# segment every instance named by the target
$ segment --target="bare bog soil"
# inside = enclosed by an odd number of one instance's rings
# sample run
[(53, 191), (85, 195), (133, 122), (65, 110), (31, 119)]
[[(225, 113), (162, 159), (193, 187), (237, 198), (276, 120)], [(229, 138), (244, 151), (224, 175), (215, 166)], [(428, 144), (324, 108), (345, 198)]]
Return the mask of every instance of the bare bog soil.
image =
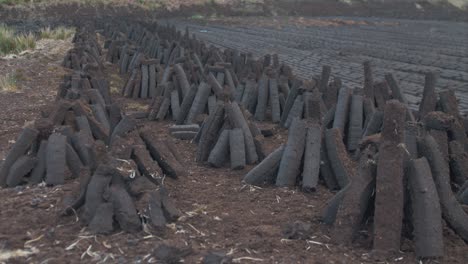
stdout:
[[(89, 235), (76, 216), (63, 217), (59, 213), (65, 200), (70, 198), (79, 186), (78, 182), (69, 182), (63, 186), (51, 188), (39, 186), (0, 190), (0, 260), (9, 263), (158, 263), (154, 257), (154, 250), (163, 243), (189, 250), (190, 254), (184, 258), (185, 263), (199, 263), (207, 252), (222, 252), (230, 255), (239, 263), (415, 263), (411, 242), (404, 240), (401, 253), (386, 260), (375, 259), (368, 249), (371, 245), (367, 235), (372, 230), (362, 230), (357, 248), (346, 248), (334, 245), (330, 240), (327, 228), (317, 221), (322, 207), (333, 194), (321, 187), (314, 194), (306, 194), (295, 189), (267, 188), (256, 188), (241, 184), (241, 179), (251, 167), (238, 171), (200, 167), (195, 162), (195, 145), (187, 141), (172, 139), (180, 153), (179, 158), (188, 169), (190, 175), (176, 180), (167, 178), (165, 181), (176, 204), (184, 214), (181, 220), (171, 225), (162, 233), (154, 234), (143, 231), (133, 235), (122, 232), (107, 236)], [(0, 144), (2, 150), (0, 158), (4, 157), (5, 150), (10, 147), (8, 140), (14, 139), (25, 120), (33, 120), (44, 103), (53, 101), (56, 88), (63, 72), (59, 65), (59, 58), (63, 57), (65, 50), (59, 50), (56, 54), (48, 55), (54, 59), (45, 64), (39, 59), (29, 59), (27, 65), (19, 63), (26, 59), (22, 57), (10, 60), (10, 65), (16, 65), (35, 73), (33, 87), (18, 94), (1, 94), (0, 103), (8, 112), (1, 113), (0, 128), (2, 132)], [(466, 263), (468, 251), (466, 244), (448, 229), (444, 229), (445, 259), (428, 263)], [(271, 124), (261, 123), (259, 127), (273, 130), (274, 136), (267, 138), (265, 144), (268, 153), (286, 141), (286, 131)], [(311, 225), (304, 238), (292, 239), (285, 235), (285, 227), (297, 221), (302, 221)], [(128, 112), (141, 110), (147, 105), (148, 101), (119, 98), (115, 98)], [(140, 126), (150, 126), (153, 132), (169, 138), (168, 127), (173, 123), (140, 121)], [(123, 82), (112, 65), (108, 64), (106, 69), (112, 92), (118, 91)], [(43, 70), (48, 67), (56, 67), (55, 71)], [(13, 259), (9, 254), (23, 256)], [(11, 71), (14, 66), (2, 67)]]
[[(173, 141), (180, 154), (179, 160), (188, 168), (190, 174), (177, 180), (166, 178), (165, 182), (177, 206), (185, 214), (179, 221), (168, 226), (163, 233), (140, 232), (136, 234), (118, 233), (106, 236), (89, 235), (76, 216), (60, 216), (63, 205), (79, 187), (79, 182), (69, 182), (62, 186), (51, 188), (40, 186), (21, 186), (16, 188), (0, 190), (0, 262), (13, 263), (157, 263), (154, 252), (157, 247), (164, 243), (188, 250), (189, 254), (184, 259), (185, 263), (199, 263), (207, 252), (221, 252), (229, 255), (238, 263), (416, 263), (411, 241), (404, 239), (401, 252), (389, 259), (377, 259), (369, 250), (371, 243), (368, 235), (373, 230), (361, 230), (356, 248), (348, 248), (335, 245), (331, 241), (328, 228), (318, 221), (322, 207), (334, 194), (320, 186), (315, 194), (306, 194), (297, 190), (272, 187), (259, 188), (243, 185), (240, 180), (251, 167), (238, 171), (200, 167), (195, 162), (195, 145), (187, 141), (172, 139), (167, 132), (171, 122), (149, 122), (140, 120), (139, 126), (149, 126), (154, 132)], [(0, 99), (0, 160), (4, 157), (24, 123), (35, 119), (46, 104), (54, 101), (55, 94), (65, 70), (60, 65), (66, 51), (72, 47), (70, 42), (48, 44), (47, 48), (14, 58), (0, 60), (0, 74), (20, 72), (24, 78), (18, 78), (20, 89), (16, 92), (1, 92)], [(468, 259), (468, 246), (446, 226), (444, 230), (445, 259), (423, 263), (466, 263)], [(287, 140), (287, 132), (269, 123), (259, 123), (260, 128), (273, 129), (273, 136), (266, 139), (265, 144), (268, 154)], [(144, 110), (149, 101), (120, 98), (114, 93), (114, 98), (127, 112)], [(111, 91), (118, 92), (124, 83), (113, 65), (106, 64), (106, 74), (111, 83)], [(311, 225), (302, 237), (290, 236), (290, 226), (299, 220)]]
[(7, 150), (11, 144), (11, 140), (14, 140), (25, 123), (34, 120), (40, 111), (48, 104), (55, 99), (57, 88), (62, 81), (67, 70), (60, 65), (66, 52), (73, 47), (71, 40), (58, 40), (44, 39), (38, 41), (35, 49), (25, 51), (20, 55), (9, 55), (0, 59), (0, 76), (5, 76), (9, 75), (13, 76), (16, 81), (16, 89), (9, 91), (0, 91), (0, 155), (3, 159)]

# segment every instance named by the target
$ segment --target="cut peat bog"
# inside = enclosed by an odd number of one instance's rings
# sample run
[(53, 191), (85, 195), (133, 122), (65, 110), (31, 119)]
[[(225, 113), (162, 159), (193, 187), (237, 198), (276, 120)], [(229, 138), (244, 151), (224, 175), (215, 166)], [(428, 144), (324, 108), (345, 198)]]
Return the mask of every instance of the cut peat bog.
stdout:
[[(418, 3), (418, 7), (380, 3), (304, 1), (302, 12), (296, 3), (286, 8), (282, 0), (274, 4), (237, 1), (206, 4), (203, 0), (188, 7), (176, 1), (155, 6), (117, 2), (115, 6), (75, 4), (0, 6), (0, 16), (15, 33), (8, 35), (18, 46), (0, 46), (11, 51), (0, 58), (0, 197), (0, 263), (398, 263), (468, 263), (468, 103), (468, 60), (467, 40), (460, 37), (468, 28), (465, 22), (405, 20), (394, 17), (445, 18), (448, 11), (454, 20), (464, 16), (464, 8), (449, 4)], [(363, 17), (298, 17), (307, 10), (323, 10), (323, 15), (357, 15)], [(365, 18), (370, 12), (386, 18)], [(450, 43), (446, 37), (455, 34)], [(28, 39), (34, 42), (20, 46)]]

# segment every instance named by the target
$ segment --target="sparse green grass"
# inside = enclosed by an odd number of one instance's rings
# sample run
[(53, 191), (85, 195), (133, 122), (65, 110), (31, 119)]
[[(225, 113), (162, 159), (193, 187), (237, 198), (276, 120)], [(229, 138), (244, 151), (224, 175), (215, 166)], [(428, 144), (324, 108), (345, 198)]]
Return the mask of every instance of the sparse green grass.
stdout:
[(63, 27), (52, 28), (48, 27), (41, 29), (37, 37), (32, 33), (22, 33), (16, 34), (14, 30), (6, 25), (0, 24), (0, 56), (3, 56), (7, 54), (16, 54), (20, 53), (25, 50), (32, 49), (36, 48), (36, 41), (40, 39), (45, 39), (64, 40), (69, 38), (75, 33), (75, 29), (71, 28)]
[(203, 15), (199, 14), (194, 14), (196, 15), (192, 15), (190, 18), (190, 19), (197, 20), (204, 19), (205, 17)]
[(53, 29), (49, 27), (44, 28), (40, 30), (39, 37), (42, 39), (49, 39), (62, 40), (67, 39), (72, 36), (75, 32), (74, 28), (69, 28), (61, 26)]
[(0, 24), (0, 55), (3, 55), (13, 53), (17, 54), (24, 50), (31, 49), (35, 48), (36, 39), (32, 33), (15, 35), (15, 32), (10, 28), (4, 25)]
[(16, 92), (18, 89), (17, 80), (14, 74), (8, 74), (5, 76), (0, 76), (0, 91), (5, 92)]

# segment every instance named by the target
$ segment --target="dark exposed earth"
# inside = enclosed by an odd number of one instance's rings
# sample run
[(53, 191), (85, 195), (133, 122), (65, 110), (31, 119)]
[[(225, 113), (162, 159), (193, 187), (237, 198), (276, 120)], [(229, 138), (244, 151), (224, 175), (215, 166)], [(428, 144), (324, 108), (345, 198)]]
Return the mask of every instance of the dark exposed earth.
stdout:
[[(318, 221), (325, 202), (334, 195), (321, 185), (315, 193), (307, 194), (295, 189), (264, 187), (260, 188), (242, 184), (241, 179), (252, 167), (239, 171), (201, 167), (195, 161), (195, 143), (171, 138), (167, 128), (173, 123), (140, 121), (139, 126), (148, 126), (156, 133), (174, 142), (190, 175), (176, 180), (166, 178), (166, 183), (177, 206), (185, 214), (179, 221), (171, 225), (162, 233), (155, 234), (142, 231), (136, 234), (120, 232), (108, 236), (90, 235), (76, 216), (61, 216), (60, 212), (65, 200), (80, 187), (78, 181), (51, 188), (43, 186), (25, 186), (0, 190), (0, 262), (11, 263), (157, 263), (155, 251), (162, 243), (189, 250), (189, 255), (183, 258), (185, 263), (199, 263), (208, 252), (219, 252), (230, 255), (236, 263), (416, 263), (411, 240), (403, 238), (401, 252), (382, 260), (371, 253), (371, 230), (362, 230), (354, 248), (335, 245), (330, 238), (328, 227)], [(322, 65), (331, 65), (332, 74), (341, 77), (344, 85), (354, 88), (363, 86), (362, 62), (369, 59), (375, 67), (376, 79), (381, 79), (385, 73), (393, 71), (413, 107), (420, 102), (426, 70), (441, 73), (437, 89), (452, 88), (456, 90), (462, 112), (468, 112), (468, 24), (460, 22), (342, 17), (322, 18), (282, 17), (219, 17), (209, 19), (182, 18), (165, 20), (182, 30), (187, 27), (201, 39), (219, 46), (239, 49), (259, 56), (269, 53), (278, 53), (281, 60), (292, 66), (297, 75), (304, 78), (320, 74)], [(55, 93), (66, 71), (61, 65), (62, 58), (72, 45), (69, 40), (47, 47), (47, 52), (40, 50), (10, 59), (0, 58), (0, 75), (20, 71), (25, 77), (19, 81), (18, 92), (0, 92), (0, 159), (4, 158), (24, 124), (33, 120), (55, 100)], [(444, 225), (445, 259), (425, 261), (419, 263), (468, 263), (468, 245)], [(274, 136), (265, 139), (266, 152), (270, 153), (287, 140), (287, 131), (267, 122), (258, 124), (261, 128), (272, 129)], [(114, 93), (114, 100), (129, 112), (145, 110), (149, 100), (128, 99)], [(105, 64), (105, 74), (111, 85), (111, 91), (118, 91), (126, 83), (114, 65)], [(310, 224), (305, 238), (288, 237), (287, 231), (298, 221)], [(15, 259), (7, 254), (17, 254)]]

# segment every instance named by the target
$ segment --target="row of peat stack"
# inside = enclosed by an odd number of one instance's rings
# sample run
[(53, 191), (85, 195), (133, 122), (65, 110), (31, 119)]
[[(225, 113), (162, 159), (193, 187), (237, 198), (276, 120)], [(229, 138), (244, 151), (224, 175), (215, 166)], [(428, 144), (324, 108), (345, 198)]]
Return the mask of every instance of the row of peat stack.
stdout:
[[(194, 141), (198, 143), (197, 161), (220, 167), (230, 158), (232, 169), (242, 168), (246, 164), (260, 163), (245, 176), (244, 182), (257, 185), (272, 183), (280, 187), (292, 187), (299, 184), (304, 191), (315, 191), (321, 178), (329, 190), (340, 190), (324, 207), (323, 222), (332, 226), (332, 237), (338, 243), (350, 245), (359, 237), (359, 230), (372, 226), (373, 247), (376, 252), (387, 251), (397, 252), (400, 248), (401, 234), (414, 240), (416, 255), (421, 258), (443, 257), (443, 220), (463, 239), (467, 241), (468, 217), (462, 206), (468, 192), (466, 161), (467, 139), (466, 120), (459, 112), (456, 97), (452, 90), (436, 91), (437, 73), (427, 73), (422, 102), (418, 110), (410, 109), (404, 94), (392, 74), (387, 74), (383, 80), (375, 82), (369, 61), (364, 63), (364, 89), (351, 89), (343, 86), (337, 77), (330, 83), (331, 68), (324, 65), (321, 76), (308, 81), (301, 81), (294, 77), (290, 69), (267, 56), (256, 61), (233, 50), (208, 47), (194, 37), (190, 38), (187, 31), (184, 35), (170, 27), (154, 26), (154, 33), (142, 26), (132, 26), (125, 33), (114, 34), (110, 45), (114, 44), (113, 60), (131, 75), (123, 92), (138, 88), (135, 98), (142, 91), (154, 90), (149, 115), (150, 120), (162, 120), (171, 115), (178, 125), (202, 123)], [(266, 120), (269, 113), (272, 121), (289, 128), (288, 142), (263, 159), (260, 140), (255, 140), (258, 130), (253, 122)], [(150, 69), (144, 65), (154, 65), (154, 73)]]
[(56, 102), (31, 126), (25, 128), (8, 154), (0, 170), (0, 182), (3, 187), (13, 187), (19, 184), (36, 184), (44, 181), (47, 186), (64, 184), (67, 179), (80, 181), (79, 188), (73, 196), (64, 198), (64, 215), (78, 213), (82, 221), (92, 233), (110, 233), (118, 228), (128, 232), (136, 232), (143, 229), (143, 225), (162, 232), (166, 223), (177, 219), (181, 214), (169, 196), (168, 190), (162, 185), (162, 179), (165, 175), (175, 178), (185, 173), (175, 149), (171, 143), (157, 138), (149, 129), (139, 130), (134, 119), (124, 114), (110, 96), (108, 83), (103, 73), (102, 52), (96, 40), (96, 35), (93, 29), (86, 27), (78, 29), (74, 39), (74, 47), (65, 57), (63, 66), (72, 68), (73, 72), (64, 78), (64, 82), (59, 88)]
[[(341, 244), (349, 245), (358, 239), (360, 230), (369, 228), (373, 234), (373, 249), (377, 252), (399, 252), (402, 233), (414, 241), (416, 255), (420, 258), (434, 258), (443, 257), (443, 219), (463, 240), (468, 241), (468, 215), (461, 204), (466, 202), (468, 167), (468, 158), (466, 144), (467, 134), (454, 92), (449, 90), (436, 91), (437, 73), (427, 73), (423, 98), (418, 111), (409, 110), (402, 92), (390, 74), (383, 82), (374, 83), (369, 63), (364, 62), (365, 80), (364, 89), (352, 91), (346, 88), (339, 89), (337, 101), (326, 114), (320, 112), (320, 88), (316, 87), (305, 110), (305, 119), (295, 118), (289, 130), (287, 143), (274, 151), (244, 177), (244, 182), (257, 185), (268, 183), (281, 187), (300, 185), (304, 191), (316, 190), (320, 177), (329, 189), (340, 191), (324, 206), (322, 220), (331, 227), (333, 240)], [(381, 94), (384, 90), (388, 97)]]
[[(121, 91), (123, 96), (137, 98), (152, 98), (149, 114), (149, 120), (163, 120), (171, 117), (178, 124), (193, 124), (200, 120), (197, 116), (213, 113), (217, 102), (228, 99), (241, 105), (253, 115), (255, 120), (260, 121), (270, 120), (287, 128), (294, 117), (300, 115), (304, 100), (300, 89), (316, 85), (314, 84), (329, 86), (330, 68), (326, 66), (321, 77), (304, 84), (293, 75), (290, 67), (280, 63), (277, 55), (267, 55), (259, 59), (254, 59), (251, 54), (245, 54), (233, 49), (221, 49), (208, 45), (192, 36), (186, 30), (185, 35), (169, 26), (154, 25), (151, 31), (141, 26), (116, 27), (108, 30), (109, 61), (119, 64), (120, 72), (124, 74), (129, 73), (127, 82)], [(331, 85), (336, 92), (341, 83), (337, 78)]]

